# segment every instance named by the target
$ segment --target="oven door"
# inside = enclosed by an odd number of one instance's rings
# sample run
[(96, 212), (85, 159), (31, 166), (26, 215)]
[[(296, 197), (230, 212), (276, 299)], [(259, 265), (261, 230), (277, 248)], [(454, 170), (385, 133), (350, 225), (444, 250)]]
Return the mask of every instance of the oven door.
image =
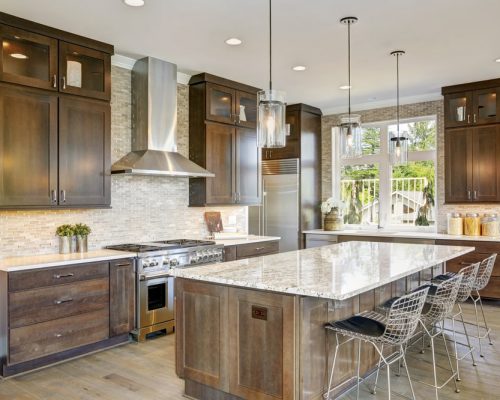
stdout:
[(141, 277), (139, 284), (139, 302), (138, 306), (139, 316), (139, 328), (150, 326), (155, 324), (169, 321), (174, 319), (174, 311), (173, 307), (174, 297), (174, 287), (173, 289), (174, 278), (166, 276), (162, 277)]

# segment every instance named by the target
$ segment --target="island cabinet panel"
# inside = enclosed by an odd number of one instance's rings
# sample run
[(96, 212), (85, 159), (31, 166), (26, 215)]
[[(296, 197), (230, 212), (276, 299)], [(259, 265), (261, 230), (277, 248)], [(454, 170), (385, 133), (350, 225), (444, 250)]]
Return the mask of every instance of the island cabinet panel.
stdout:
[(229, 352), (230, 362), (229, 377), (230, 393), (248, 399), (252, 398), (261, 399), (294, 399), (295, 386), (295, 361), (294, 357), (295, 325), (295, 298), (291, 296), (240, 289), (229, 288)]
[(228, 368), (228, 335), (229, 335), (227, 322), (229, 293), (227, 287), (180, 279), (176, 279), (175, 283), (176, 303), (176, 371), (179, 377), (188, 380), (192, 380), (207, 386), (227, 392), (229, 391)]
[(114, 336), (131, 332), (134, 328), (135, 324), (135, 288), (136, 278), (133, 258), (110, 262), (109, 276), (110, 326), (110, 336)]

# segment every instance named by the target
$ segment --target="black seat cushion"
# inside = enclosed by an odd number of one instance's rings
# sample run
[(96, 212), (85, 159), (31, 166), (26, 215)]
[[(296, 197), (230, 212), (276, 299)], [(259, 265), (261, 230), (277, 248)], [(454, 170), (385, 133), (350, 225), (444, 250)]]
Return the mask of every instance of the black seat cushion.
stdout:
[(386, 328), (384, 324), (380, 322), (366, 317), (360, 316), (354, 316), (347, 319), (339, 321), (334, 321), (327, 323), (327, 327), (331, 327), (335, 329), (339, 329), (349, 331), (366, 335), (371, 336), (377, 337), (381, 336), (384, 332)]
[(432, 279), (434, 281), (444, 281), (450, 279), (456, 275), (456, 274), (452, 272), (448, 272), (445, 274), (441, 274), (437, 276)]
[(434, 296), (436, 294), (438, 287), (438, 286), (431, 284), (426, 284), (419, 287), (412, 291), (412, 293), (423, 289), (428, 288), (428, 295)]

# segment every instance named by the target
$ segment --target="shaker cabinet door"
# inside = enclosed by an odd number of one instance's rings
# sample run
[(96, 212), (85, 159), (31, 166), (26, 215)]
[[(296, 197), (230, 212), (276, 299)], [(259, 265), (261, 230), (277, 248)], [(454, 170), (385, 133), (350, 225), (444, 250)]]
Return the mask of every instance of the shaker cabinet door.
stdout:
[(487, 126), (474, 128), (473, 141), (473, 191), (472, 196), (474, 201), (485, 202), (493, 202), (500, 201), (500, 128), (496, 125)]
[(260, 180), (261, 176), (260, 172), (260, 150), (257, 146), (257, 132), (253, 129), (241, 128), (237, 128), (236, 141), (236, 199), (237, 203), (246, 204), (260, 204)]
[(13, 207), (48, 206), (57, 205), (57, 96), (42, 91), (0, 84), (0, 207)]
[(256, 94), (248, 93), (240, 91), (236, 91), (236, 100), (235, 111), (236, 115), (237, 125), (250, 128), (256, 128), (257, 122), (257, 98)]
[(206, 88), (206, 119), (217, 122), (230, 124), (234, 125), (236, 120), (235, 109), (236, 94), (235, 90), (217, 84), (207, 83)]
[(473, 128), (465, 128), (461, 129), (445, 130), (445, 202), (469, 202), (473, 200), (472, 175), (472, 138)]
[(490, 88), (491, 89), (475, 90), (473, 93), (473, 122), (476, 124), (487, 124), (500, 122), (500, 87)]
[(445, 95), (444, 100), (445, 127), (457, 127), (469, 125), (473, 123), (473, 115), (471, 115), (473, 110), (473, 96), (472, 92), (465, 92), (461, 93), (457, 93)]
[(59, 204), (63, 206), (105, 206), (110, 204), (110, 105), (104, 102), (74, 97), (65, 96), (60, 98), (59, 115)]
[(110, 276), (109, 280), (110, 296), (110, 337), (131, 332), (134, 328), (135, 322), (135, 286), (136, 278), (134, 268), (134, 259), (123, 259), (110, 262)]

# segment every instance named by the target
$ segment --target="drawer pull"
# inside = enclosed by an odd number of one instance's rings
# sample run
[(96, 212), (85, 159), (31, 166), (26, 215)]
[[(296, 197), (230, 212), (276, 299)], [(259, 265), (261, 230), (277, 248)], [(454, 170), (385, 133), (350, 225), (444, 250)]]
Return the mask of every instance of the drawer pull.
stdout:
[(122, 267), (129, 266), (132, 264), (128, 263), (118, 263), (120, 264), (115, 264), (116, 267)]
[(264, 247), (258, 247), (254, 249), (256, 250), (254, 251), (258, 251), (263, 250), (266, 248)]
[(60, 338), (64, 335), (60, 333), (56, 333), (54, 336), (57, 338)]
[(55, 279), (59, 279), (64, 278), (73, 277), (74, 275), (74, 273), (69, 273), (67, 274), (55, 274), (54, 277)]
[(53, 302), (57, 305), (63, 304), (66, 303), (71, 302), (74, 300), (71, 298), (67, 298), (69, 299), (64, 299), (56, 300)]

